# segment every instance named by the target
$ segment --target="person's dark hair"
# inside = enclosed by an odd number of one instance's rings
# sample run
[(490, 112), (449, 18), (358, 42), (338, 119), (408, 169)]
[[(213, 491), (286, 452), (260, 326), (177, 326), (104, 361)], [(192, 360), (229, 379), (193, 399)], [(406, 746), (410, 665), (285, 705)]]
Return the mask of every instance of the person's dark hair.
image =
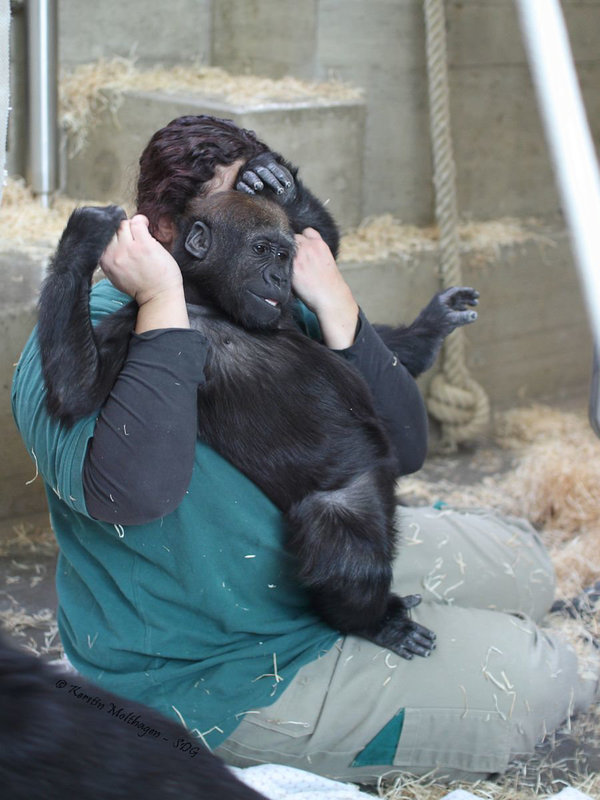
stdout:
[(149, 217), (150, 231), (154, 233), (160, 216), (166, 215), (175, 221), (184, 211), (188, 203), (193, 197), (201, 195), (208, 181), (212, 180), (217, 165), (228, 165), (241, 158), (246, 161), (258, 154), (268, 150), (267, 146), (258, 140), (255, 133), (238, 127), (231, 120), (221, 119), (206, 115), (178, 117), (154, 134), (142, 153), (139, 162), (140, 169), (137, 187), (137, 212)]

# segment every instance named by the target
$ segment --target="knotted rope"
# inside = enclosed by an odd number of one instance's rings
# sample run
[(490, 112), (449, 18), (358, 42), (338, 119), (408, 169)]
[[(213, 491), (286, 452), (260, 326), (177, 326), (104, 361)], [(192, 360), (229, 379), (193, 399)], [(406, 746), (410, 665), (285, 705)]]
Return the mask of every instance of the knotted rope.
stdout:
[[(458, 219), (453, 149), (451, 135), (444, 0), (424, 0), (425, 13), (430, 120), (434, 174), (435, 210), (440, 238), (440, 277), (444, 288), (462, 284), (458, 231)], [(470, 439), (484, 428), (489, 418), (489, 400), (484, 390), (469, 374), (465, 359), (465, 342), (462, 330), (458, 329), (447, 338), (443, 346), (441, 370), (432, 379), (427, 402), (429, 412), (442, 425), (442, 445), (453, 450), (458, 443)]]

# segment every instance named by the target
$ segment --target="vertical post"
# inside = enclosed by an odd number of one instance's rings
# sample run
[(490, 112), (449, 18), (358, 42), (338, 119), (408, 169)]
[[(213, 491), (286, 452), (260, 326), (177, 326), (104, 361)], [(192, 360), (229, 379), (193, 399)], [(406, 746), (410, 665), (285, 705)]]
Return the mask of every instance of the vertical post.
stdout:
[(0, 201), (1, 201), (6, 172), (5, 170), (7, 130), (10, 99), (9, 57), (10, 27), (10, 9), (9, 0), (0, 0)]
[(29, 106), (29, 154), (28, 179), (34, 193), (39, 197), (42, 204), (47, 207), (57, 186), (58, 139), (57, 118), (58, 97), (57, 92), (57, 51), (58, 47), (57, 24), (57, 0), (27, 0), (28, 74)]
[(588, 310), (596, 348), (600, 348), (600, 175), (594, 147), (578, 82), (565, 23), (558, 0), (516, 0), (528, 57), (537, 94), (566, 219), (572, 235), (572, 245)]

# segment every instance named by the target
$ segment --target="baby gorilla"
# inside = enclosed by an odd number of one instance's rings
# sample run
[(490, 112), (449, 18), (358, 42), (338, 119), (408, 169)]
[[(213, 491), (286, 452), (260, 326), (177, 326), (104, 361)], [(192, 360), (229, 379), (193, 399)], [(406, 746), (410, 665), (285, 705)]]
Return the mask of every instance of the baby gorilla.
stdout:
[[(369, 389), (358, 372), (341, 357), (299, 331), (294, 321), (295, 300), (291, 288), (295, 240), (284, 210), (273, 202), (232, 191), (197, 200), (179, 226), (180, 234), (173, 253), (182, 271), (190, 321), (207, 342), (205, 379), (198, 392), (198, 435), (251, 479), (284, 513), (288, 529), (287, 545), (296, 560), (298, 578), (310, 594), (315, 609), (335, 630), (362, 636), (407, 658), (430, 655), (436, 635), (410, 619), (409, 611), (421, 600), (418, 596), (401, 597), (390, 592), (396, 543), (395, 506), (396, 459), (383, 425), (375, 414)], [(102, 406), (123, 364), (138, 308), (134, 302), (105, 319), (92, 331), (87, 300), (93, 270), (124, 215), (120, 208), (75, 210), (63, 235), (40, 299), (39, 334), (49, 413), (67, 423)], [(465, 307), (477, 303), (477, 293), (470, 289), (454, 289), (436, 296), (410, 327), (384, 330), (400, 361), (406, 361), (414, 374), (429, 366), (444, 337), (456, 326), (472, 321), (477, 315)]]
[(3, 800), (29, 800), (33, 798), (60, 800), (75, 797), (79, 800), (127, 800), (138, 797), (148, 800), (261, 800), (265, 798), (238, 780), (223, 763), (183, 728), (148, 708), (120, 698), (83, 681), (80, 677), (51, 667), (38, 658), (12, 647), (6, 639), (0, 637), (0, 783)]

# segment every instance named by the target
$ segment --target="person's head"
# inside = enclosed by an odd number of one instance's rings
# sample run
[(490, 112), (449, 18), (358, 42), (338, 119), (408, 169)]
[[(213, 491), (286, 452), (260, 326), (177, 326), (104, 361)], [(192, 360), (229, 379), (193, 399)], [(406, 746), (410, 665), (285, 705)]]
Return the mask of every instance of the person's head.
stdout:
[(205, 115), (178, 117), (154, 134), (142, 153), (139, 162), (140, 169), (137, 187), (137, 211), (149, 219), (150, 231), (167, 246), (171, 243), (175, 224), (178, 218), (185, 210), (190, 200), (214, 190), (232, 188), (232, 182), (240, 166), (254, 156), (268, 150), (267, 146), (258, 140), (254, 132), (240, 128), (231, 121)]

